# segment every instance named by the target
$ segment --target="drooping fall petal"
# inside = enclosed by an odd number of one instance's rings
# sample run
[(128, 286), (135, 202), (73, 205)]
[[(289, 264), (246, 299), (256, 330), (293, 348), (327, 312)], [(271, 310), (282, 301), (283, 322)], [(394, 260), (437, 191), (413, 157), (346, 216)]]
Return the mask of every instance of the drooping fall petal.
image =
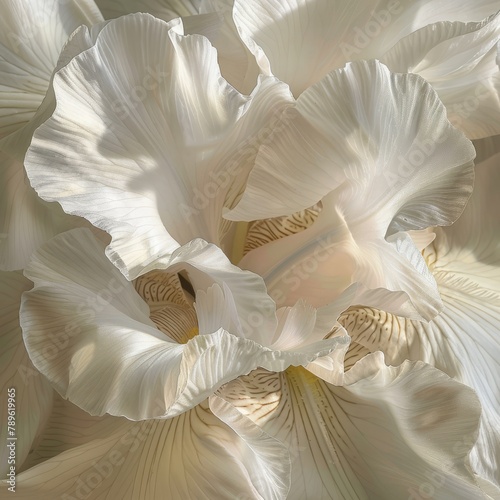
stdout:
[(416, 498), (420, 495), (429, 495), (437, 499), (454, 498), (462, 499), (485, 498), (468, 467), (467, 455), (476, 437), (481, 407), (473, 391), (425, 363), (406, 362), (398, 367), (387, 367), (380, 353), (365, 358), (347, 372), (344, 386), (337, 387), (324, 383), (303, 369), (289, 369), (281, 375), (259, 371), (228, 384), (221, 390), (221, 397), (232, 403), (241, 413), (251, 419), (268, 434), (285, 443), (292, 458), (292, 484), (288, 499), (317, 498), (382, 498), (387, 499)]
[[(238, 420), (242, 434), (237, 434), (210, 411), (206, 402), (173, 419), (133, 422), (116, 416), (92, 417), (67, 401), (56, 398), (55, 408), (41, 441), (33, 453), (31, 467), (17, 476), (16, 497), (29, 500), (35, 496), (42, 500), (53, 500), (56, 495), (66, 500), (83, 496), (90, 500), (96, 500), (104, 496), (126, 500), (168, 498), (224, 499), (247, 498), (284, 499), (289, 487), (290, 461), (286, 448), (276, 440), (268, 436), (249, 419), (243, 417), (226, 403), (222, 401), (217, 408), (219, 416), (229, 421)], [(6, 494), (7, 483), (2, 481), (0, 492)]]

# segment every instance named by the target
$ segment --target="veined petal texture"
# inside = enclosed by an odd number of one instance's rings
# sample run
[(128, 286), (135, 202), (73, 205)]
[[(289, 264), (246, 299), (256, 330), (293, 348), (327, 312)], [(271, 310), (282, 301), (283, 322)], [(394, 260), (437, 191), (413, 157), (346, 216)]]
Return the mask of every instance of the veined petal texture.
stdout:
[[(393, 74), (378, 61), (349, 63), (344, 69), (335, 71), (300, 95), (295, 106), (287, 109), (282, 118), (282, 125), (272, 144), (262, 145), (241, 200), (236, 207), (224, 215), (232, 220), (254, 220), (290, 214), (309, 207), (322, 200), (322, 210), (314, 224), (304, 231), (249, 252), (239, 265), (263, 275), (270, 289), (278, 287), (277, 295), (294, 303), (302, 294), (312, 296), (314, 305), (330, 301), (350, 283), (357, 281), (370, 290), (384, 289), (396, 293), (405, 292), (413, 306), (402, 306), (401, 297), (394, 296), (394, 307), (401, 314), (413, 314), (430, 319), (437, 314), (441, 307), (435, 283), (413, 242), (405, 231), (423, 229), (430, 226), (451, 224), (461, 213), (472, 191), (474, 149), (471, 142), (447, 120), (445, 109), (431, 86), (417, 75)], [(380, 303), (380, 294), (369, 293), (363, 300)]]
[[(337, 317), (348, 304), (332, 305), (317, 312), (298, 303), (295, 317), (292, 310), (285, 324), (272, 323), (275, 311), (266, 306), (266, 300), (272, 304), (259, 277), (231, 265), (219, 248), (219, 276), (199, 277), (205, 271), (198, 263), (201, 243), (183, 246), (174, 254), (169, 271), (198, 269), (192, 280), (199, 321), (188, 311), (167, 303), (161, 313), (156, 309), (152, 312), (130, 283), (105, 257), (103, 245), (87, 230), (76, 229), (58, 236), (38, 250), (25, 274), (35, 283), (34, 289), (24, 295), (21, 312), (21, 321), (25, 342), (33, 363), (49, 380), (59, 393), (92, 414), (99, 415), (108, 413), (136, 420), (159, 417), (173, 417), (196, 406), (223, 384), (260, 367), (273, 371), (281, 371), (292, 365), (305, 365), (338, 349), (345, 353), (350, 339), (344, 335), (321, 340), (328, 331), (327, 323), (335, 326)], [(278, 342), (279, 350), (272, 347), (273, 342), (281, 337), (294, 340)], [(220, 286), (216, 280), (224, 275), (228, 278)], [(237, 328), (246, 320), (251, 328)], [(250, 298), (251, 302), (241, 308), (240, 303)], [(203, 243), (209, 250), (215, 246)], [(231, 279), (230, 272), (239, 275)], [(268, 342), (263, 336), (267, 330)]]
[(137, 14), (109, 22), (101, 31), (94, 46), (74, 59), (54, 77), (54, 86), (57, 102), (55, 113), (36, 133), (26, 159), (26, 167), (31, 183), (43, 199), (60, 202), (66, 212), (84, 217), (112, 235), (112, 241), (107, 253), (112, 260), (131, 280), (142, 273), (147, 265), (161, 255), (169, 256), (175, 249), (197, 237), (218, 244), (228, 224), (221, 215), (225, 201), (229, 204), (240, 191), (257, 151), (257, 145), (271, 133), (270, 121), (291, 98), (287, 87), (272, 77), (262, 78), (251, 97), (240, 94), (221, 77), (215, 50), (206, 38), (198, 35), (184, 36), (180, 19), (168, 24), (149, 15)]

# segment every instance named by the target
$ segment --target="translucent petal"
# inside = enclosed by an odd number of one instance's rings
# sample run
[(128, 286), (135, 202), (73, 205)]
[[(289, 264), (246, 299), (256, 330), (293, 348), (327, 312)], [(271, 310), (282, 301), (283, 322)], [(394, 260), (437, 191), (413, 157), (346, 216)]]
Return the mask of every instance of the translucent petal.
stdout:
[(26, 159), (26, 166), (31, 183), (44, 200), (60, 202), (66, 212), (82, 216), (113, 236), (107, 255), (129, 278), (135, 278), (153, 261), (197, 237), (218, 243), (225, 229), (221, 214), (223, 206), (239, 193), (257, 150), (257, 145), (271, 133), (270, 119), (290, 98), (286, 87), (271, 77), (262, 80), (252, 97), (243, 96), (221, 78), (215, 51), (206, 38), (199, 36), (183, 36), (180, 20), (167, 24), (148, 15), (136, 14), (109, 22), (99, 35), (94, 47), (73, 59), (54, 79), (57, 102), (56, 112), (36, 133)]

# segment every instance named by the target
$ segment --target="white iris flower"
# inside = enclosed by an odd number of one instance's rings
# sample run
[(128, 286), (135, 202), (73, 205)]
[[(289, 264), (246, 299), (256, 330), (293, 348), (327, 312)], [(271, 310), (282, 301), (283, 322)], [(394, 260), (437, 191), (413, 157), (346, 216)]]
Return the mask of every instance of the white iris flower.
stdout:
[[(15, 488), (15, 498), (66, 499), (346, 499), (499, 498), (500, 414), (500, 286), (497, 205), (500, 117), (498, 50), (500, 19), (498, 2), (434, 1), (227, 0), (139, 1), (7, 0), (0, 5), (0, 145), (1, 198), (0, 285), (2, 498)], [(16, 387), (17, 443), (16, 481), (9, 478), (5, 390)]]

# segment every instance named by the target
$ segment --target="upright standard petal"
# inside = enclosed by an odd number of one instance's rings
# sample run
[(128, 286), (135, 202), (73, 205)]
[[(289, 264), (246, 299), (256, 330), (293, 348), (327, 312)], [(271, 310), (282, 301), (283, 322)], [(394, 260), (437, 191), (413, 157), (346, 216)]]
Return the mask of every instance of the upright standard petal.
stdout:
[(242, 96), (221, 78), (214, 49), (205, 37), (182, 35), (180, 20), (167, 24), (150, 16), (137, 14), (111, 21), (101, 32), (94, 47), (71, 61), (54, 79), (57, 106), (54, 115), (36, 133), (26, 159), (26, 167), (32, 184), (43, 199), (60, 202), (66, 212), (82, 216), (112, 235), (112, 242), (108, 250), (111, 260), (130, 278), (138, 277), (146, 266), (161, 255), (167, 255), (197, 236), (218, 244), (224, 229), (221, 214), (225, 200), (238, 194), (257, 150), (256, 145), (270, 133), (269, 119), (290, 99), (286, 87), (271, 77), (264, 79), (251, 97)]
[[(400, 2), (389, 0), (379, 1), (376, 10), (370, 10), (371, 5), (365, 0), (333, 2), (326, 0), (259, 0), (249, 3), (242, 0), (234, 0), (234, 18), (242, 39), (254, 54), (263, 71), (275, 75), (283, 81), (289, 84), (293, 94), (297, 97), (310, 86), (316, 83), (332, 70), (342, 67), (347, 61), (366, 57), (359, 48), (352, 51), (351, 47), (361, 44), (363, 48), (379, 41), (381, 37), (368, 36), (362, 31), (369, 23), (373, 24), (379, 35), (381, 30), (395, 20), (404, 10)], [(392, 46), (389, 41), (387, 48)], [(374, 15), (380, 16), (374, 19)]]
[[(156, 500), (161, 498), (210, 499), (260, 498), (283, 500), (289, 487), (290, 461), (286, 447), (267, 435), (249, 419), (243, 423), (244, 417), (223, 401), (217, 407), (217, 417), (213, 414), (206, 401), (180, 416), (167, 420), (152, 420), (136, 422), (112, 416), (92, 417), (70, 403), (57, 398), (55, 408), (42, 439), (33, 452), (31, 467), (17, 475), (15, 497), (23, 499), (39, 498), (43, 500), (83, 498), (93, 500), (105, 497), (127, 500)], [(237, 434), (219, 418), (241, 422), (242, 432)], [(8, 495), (6, 481), (1, 482), (0, 495)]]
[(473, 391), (424, 363), (406, 362), (397, 367), (386, 367), (382, 354), (365, 357), (346, 374), (344, 386), (338, 387), (323, 382), (302, 368), (291, 368), (279, 375), (260, 370), (226, 385), (220, 392), (220, 396), (261, 427), (264, 432), (286, 444), (292, 460), (292, 483), (288, 499), (319, 498), (393, 499), (431, 497), (436, 498), (485, 499), (468, 467), (467, 456), (477, 434), (480, 406)]
[[(315, 305), (332, 301), (346, 286), (356, 280), (369, 289), (386, 289), (395, 293), (405, 292), (413, 305), (405, 309), (428, 319), (433, 318), (441, 307), (435, 284), (414, 244), (404, 231), (422, 229), (430, 226), (451, 224), (460, 214), (472, 190), (474, 147), (447, 119), (445, 110), (433, 89), (418, 76), (392, 74), (379, 62), (350, 63), (345, 69), (334, 72), (300, 96), (294, 109), (284, 114), (282, 128), (271, 145), (262, 146), (239, 205), (224, 216), (234, 220), (262, 219), (293, 213), (310, 206), (322, 199), (323, 208), (315, 223), (305, 231), (263, 246), (247, 254), (239, 265), (263, 275), (276, 301), (289, 300), (293, 303), (301, 296), (313, 296)], [(403, 314), (400, 297), (396, 298), (393, 310)], [(369, 299), (379, 303), (381, 297), (370, 292)]]
[(24, 345), (19, 320), (19, 310), (22, 292), (31, 289), (31, 283), (18, 272), (0, 272), (0, 378), (0, 391), (2, 398), (0, 405), (2, 424), (0, 428), (0, 437), (3, 443), (0, 454), (0, 473), (3, 479), (12, 468), (18, 473), (40, 434), (51, 412), (53, 389), (43, 375), (35, 369), (29, 358)]
[(235, 88), (239, 91), (246, 94), (250, 93), (255, 87), (259, 70), (254, 57), (243, 43), (240, 38), (232, 18), (232, 1), (210, 0), (98, 0), (97, 3), (106, 19), (113, 19), (127, 14), (143, 12), (151, 14), (165, 21), (169, 21), (182, 16), (186, 34), (200, 34), (207, 37), (217, 50), (219, 63), (223, 77)]
[(2, 4), (2, 15), (0, 21), (0, 138), (18, 129), (32, 118), (43, 99), (48, 88), (52, 73), (57, 63), (60, 52), (71, 34), (82, 24), (90, 26), (104, 20), (93, 0), (69, 0), (62, 3), (57, 0), (4, 0)]

